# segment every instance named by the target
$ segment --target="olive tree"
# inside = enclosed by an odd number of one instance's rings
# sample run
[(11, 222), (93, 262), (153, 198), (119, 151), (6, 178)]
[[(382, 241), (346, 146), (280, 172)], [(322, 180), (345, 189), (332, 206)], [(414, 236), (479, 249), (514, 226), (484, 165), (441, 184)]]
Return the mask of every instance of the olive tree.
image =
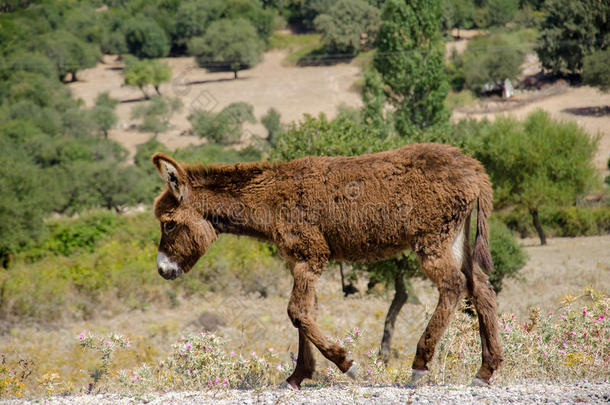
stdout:
[(239, 19), (223, 19), (213, 22), (208, 28), (203, 36), (194, 38), (188, 43), (189, 53), (195, 56), (198, 66), (216, 70), (231, 70), (234, 74), (234, 78), (238, 79), (238, 71), (249, 68), (260, 62), (265, 47), (264, 43), (258, 36), (255, 28), (248, 20)]

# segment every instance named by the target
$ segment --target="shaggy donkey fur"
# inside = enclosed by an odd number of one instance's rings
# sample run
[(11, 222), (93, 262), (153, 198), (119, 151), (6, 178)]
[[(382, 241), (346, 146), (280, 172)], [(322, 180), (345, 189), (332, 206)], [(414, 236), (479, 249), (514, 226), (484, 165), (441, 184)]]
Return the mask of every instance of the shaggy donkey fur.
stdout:
[[(221, 232), (252, 236), (275, 244), (288, 263), (295, 282), (288, 306), (288, 316), (299, 332), (299, 348), (296, 368), (286, 382), (298, 389), (304, 378), (311, 378), (315, 367), (311, 343), (344, 373), (354, 374), (355, 367), (343, 348), (326, 338), (316, 323), (315, 284), (328, 260), (371, 261), (390, 256), (410, 248), (418, 255), (423, 271), (439, 288), (438, 305), (417, 346), (412, 381), (423, 375), (460, 299), (467, 293), (477, 310), (482, 347), (482, 364), (475, 381), (487, 383), (502, 361), (502, 351), (498, 332), (495, 295), (483, 270), (490, 271), (493, 267), (489, 251), (487, 221), (492, 209), (492, 188), (481, 164), (453, 147), (437, 144), (414, 144), (390, 151), (353, 157), (309, 157), (273, 165), (265, 163), (240, 163), (233, 165), (182, 165), (160, 152), (151, 158), (169, 187), (155, 200), (155, 215), (161, 223), (162, 234), (157, 261), (158, 271), (164, 278), (173, 279), (189, 270)], [(470, 215), (474, 209), (477, 217), (477, 234), (472, 252), (469, 234)]]

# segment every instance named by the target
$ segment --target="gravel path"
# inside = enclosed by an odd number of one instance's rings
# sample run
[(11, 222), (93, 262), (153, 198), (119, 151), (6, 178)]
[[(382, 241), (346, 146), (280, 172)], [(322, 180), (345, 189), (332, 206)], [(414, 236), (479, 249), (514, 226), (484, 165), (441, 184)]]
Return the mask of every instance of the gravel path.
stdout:
[(371, 387), (353, 386), (322, 388), (306, 388), (298, 392), (277, 389), (260, 391), (244, 390), (227, 390), (196, 392), (176, 392), (156, 395), (148, 394), (137, 397), (125, 397), (113, 394), (44, 398), (26, 401), (12, 400), (3, 403), (10, 404), (36, 403), (41, 404), (136, 404), (140, 403), (155, 404), (295, 404), (400, 404), (495, 404), (500, 403), (523, 404), (606, 404), (610, 403), (610, 382), (600, 383), (581, 382), (574, 384), (550, 384), (532, 383), (500, 387), (434, 386), (425, 386), (415, 389), (388, 387)]

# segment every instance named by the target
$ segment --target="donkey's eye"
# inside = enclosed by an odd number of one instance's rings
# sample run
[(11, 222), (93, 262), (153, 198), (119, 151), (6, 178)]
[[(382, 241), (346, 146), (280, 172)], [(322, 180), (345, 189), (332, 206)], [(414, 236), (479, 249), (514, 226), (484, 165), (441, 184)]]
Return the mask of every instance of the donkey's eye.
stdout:
[(169, 233), (170, 232), (171, 232), (175, 229), (176, 225), (176, 222), (172, 221), (169, 221), (164, 224), (165, 231)]

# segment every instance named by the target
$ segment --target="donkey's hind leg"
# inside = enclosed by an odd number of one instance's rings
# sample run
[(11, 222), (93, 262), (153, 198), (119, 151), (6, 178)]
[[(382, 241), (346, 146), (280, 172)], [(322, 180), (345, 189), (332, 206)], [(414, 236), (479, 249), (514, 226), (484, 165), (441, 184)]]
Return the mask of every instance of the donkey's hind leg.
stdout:
[(437, 306), (427, 326), (418, 343), (415, 358), (412, 366), (413, 372), (411, 383), (417, 382), (428, 370), (427, 366), (433, 357), (438, 342), (443, 335), (460, 300), (466, 289), (466, 278), (459, 269), (448, 248), (446, 253), (438, 257), (432, 257), (420, 255), (420, 261), (424, 272), (437, 286), (439, 290), (439, 297)]
[(495, 370), (499, 368), (503, 360), (502, 355), (502, 348), (499, 335), (499, 330), (497, 316), (496, 296), (487, 276), (478, 266), (474, 266), (472, 276), (472, 287), (469, 292), (477, 313), (482, 347), (482, 365), (476, 375), (476, 379), (488, 384)]
[(335, 343), (329, 341), (323, 334), (315, 322), (315, 284), (321, 272), (321, 268), (316, 268), (316, 264), (312, 264), (304, 262), (300, 262), (295, 264), (292, 270), (294, 279), (294, 283), (288, 307), (288, 314), (294, 326), (299, 329), (299, 336), (303, 335), (307, 339), (316, 346), (325, 357), (337, 365), (338, 368), (344, 373), (348, 372), (354, 361), (347, 359), (346, 350)]

